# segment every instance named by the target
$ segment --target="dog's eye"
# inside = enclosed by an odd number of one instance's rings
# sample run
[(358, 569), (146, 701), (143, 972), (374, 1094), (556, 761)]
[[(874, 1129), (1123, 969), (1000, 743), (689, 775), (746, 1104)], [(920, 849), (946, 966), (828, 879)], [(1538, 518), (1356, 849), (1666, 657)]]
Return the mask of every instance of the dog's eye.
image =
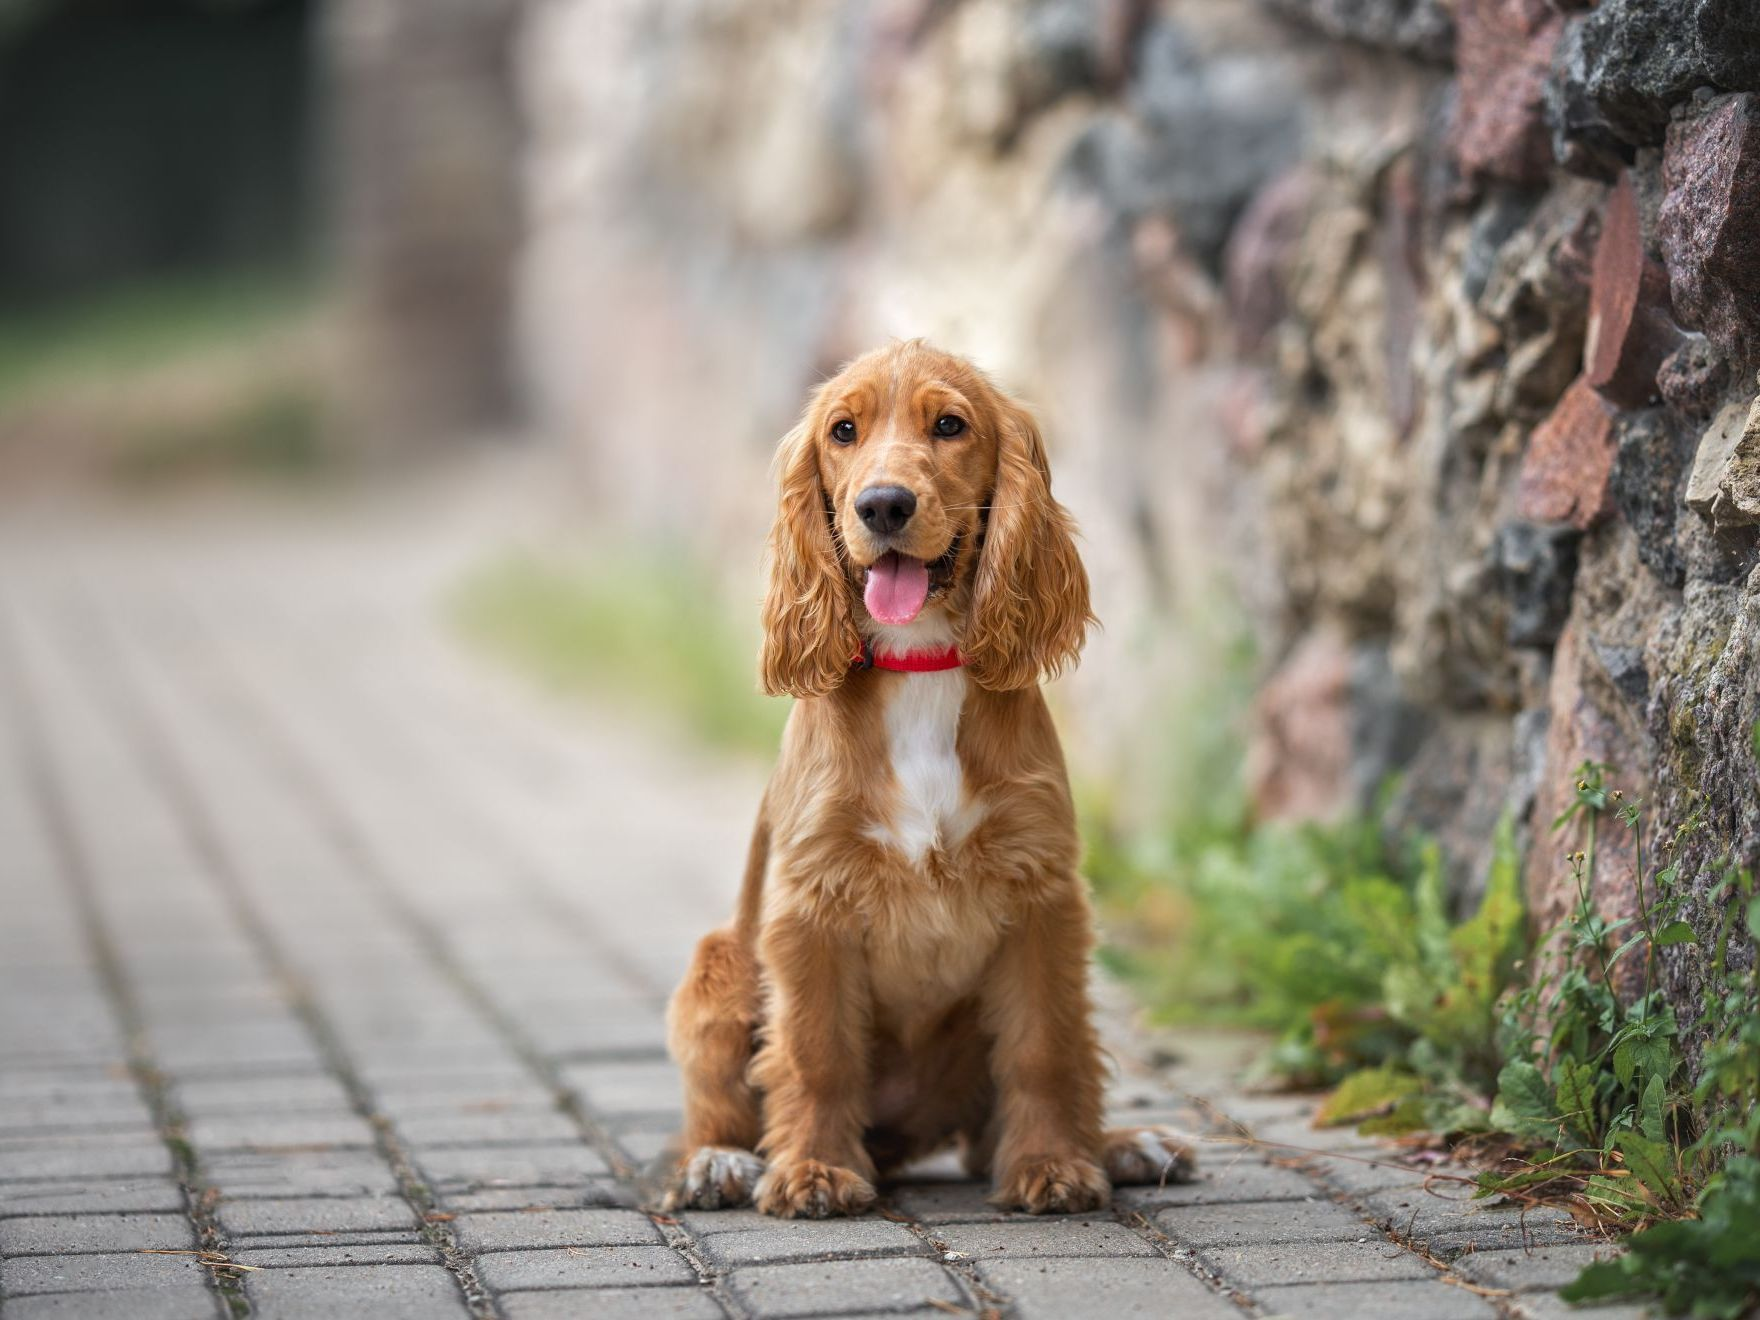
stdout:
[(831, 429), (831, 437), (839, 444), (852, 444), (856, 438), (856, 428), (854, 422), (846, 419), (834, 424)]
[(935, 435), (946, 438), (957, 436), (966, 429), (966, 424), (963, 419), (951, 414), (947, 414), (938, 418), (934, 426)]

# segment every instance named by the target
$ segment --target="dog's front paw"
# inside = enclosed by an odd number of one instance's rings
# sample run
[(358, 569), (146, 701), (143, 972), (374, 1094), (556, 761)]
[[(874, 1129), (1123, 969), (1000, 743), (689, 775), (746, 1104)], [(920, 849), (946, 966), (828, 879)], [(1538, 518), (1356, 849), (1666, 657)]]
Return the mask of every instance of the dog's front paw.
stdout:
[(1098, 1165), (1087, 1159), (1044, 1157), (1022, 1160), (1005, 1174), (991, 1200), (997, 1207), (1022, 1210), (1032, 1214), (1089, 1212), (1109, 1205), (1111, 1189), (1104, 1173)]
[(688, 1209), (709, 1210), (738, 1208), (751, 1203), (754, 1189), (765, 1171), (764, 1161), (750, 1151), (730, 1147), (702, 1146), (681, 1161), (663, 1206), (669, 1211)]
[(869, 1210), (877, 1196), (870, 1181), (853, 1171), (811, 1159), (774, 1163), (758, 1185), (755, 1198), (757, 1208), (764, 1213), (784, 1217), (821, 1218), (859, 1214)]
[(1163, 1185), (1190, 1182), (1196, 1175), (1196, 1153), (1190, 1142), (1172, 1129), (1160, 1126), (1145, 1126), (1109, 1130), (1105, 1135), (1101, 1160), (1112, 1185)]

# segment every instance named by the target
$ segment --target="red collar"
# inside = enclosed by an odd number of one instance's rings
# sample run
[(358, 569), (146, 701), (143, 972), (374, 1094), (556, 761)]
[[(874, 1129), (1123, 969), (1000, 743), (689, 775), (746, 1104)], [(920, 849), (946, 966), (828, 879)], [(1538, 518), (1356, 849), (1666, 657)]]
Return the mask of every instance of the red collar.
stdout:
[(865, 642), (861, 652), (852, 659), (852, 668), (861, 669), (877, 668), (908, 673), (940, 672), (961, 667), (964, 661), (957, 648), (951, 645), (937, 650), (912, 651), (898, 654), (876, 654), (871, 643)]

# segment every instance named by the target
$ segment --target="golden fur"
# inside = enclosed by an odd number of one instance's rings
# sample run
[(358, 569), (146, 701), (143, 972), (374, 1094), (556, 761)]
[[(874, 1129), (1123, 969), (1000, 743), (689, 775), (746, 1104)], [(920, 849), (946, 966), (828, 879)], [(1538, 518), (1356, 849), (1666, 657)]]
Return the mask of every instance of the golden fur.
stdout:
[[(1051, 496), (1045, 445), (1031, 416), (968, 363), (913, 341), (862, 356), (819, 389), (778, 452), (779, 507), (771, 539), (761, 672), (766, 691), (796, 696), (776, 770), (762, 801), (735, 921), (704, 938), (670, 1008), (670, 1041), (685, 1080), (685, 1131), (668, 1203), (708, 1208), (747, 1202), (779, 1216), (859, 1213), (873, 1202), (878, 1174), (957, 1141), (973, 1174), (994, 1172), (996, 1202), (1034, 1212), (1090, 1210), (1107, 1202), (1111, 1181), (1177, 1178), (1189, 1171), (1189, 1150), (1158, 1128), (1102, 1132), (1103, 1069), (1086, 986), (1092, 927), (1063, 756), (1038, 682), (1074, 662), (1093, 617), (1070, 518)], [(890, 630), (868, 617), (861, 592), (866, 567), (889, 548), (943, 567), (918, 620)], [(881, 652), (958, 642), (966, 667), (938, 675), (851, 669), (864, 639)], [(916, 512), (894, 539), (873, 538), (854, 510), (855, 496), (874, 484), (903, 485), (917, 496)], [(953, 438), (935, 434), (936, 419), (952, 415), (966, 424)], [(832, 427), (853, 422), (855, 442), (834, 443)]]

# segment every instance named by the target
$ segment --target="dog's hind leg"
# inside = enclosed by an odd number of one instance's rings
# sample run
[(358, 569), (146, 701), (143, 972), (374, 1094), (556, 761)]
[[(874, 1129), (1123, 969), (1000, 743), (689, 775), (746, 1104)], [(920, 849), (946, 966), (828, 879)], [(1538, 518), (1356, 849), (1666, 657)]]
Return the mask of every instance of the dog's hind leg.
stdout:
[(685, 1115), (680, 1155), (665, 1202), (668, 1209), (715, 1209), (747, 1205), (765, 1164), (754, 1152), (762, 1130), (762, 1101), (747, 1076), (760, 1016), (760, 990), (755, 959), (733, 928), (713, 932), (699, 943), (686, 976), (672, 999), (668, 1016), (669, 1046), (683, 1073)]
[(1196, 1154), (1191, 1141), (1172, 1129), (1160, 1125), (1109, 1129), (1104, 1133), (1102, 1145), (1102, 1163), (1112, 1185), (1163, 1185), (1190, 1182), (1196, 1177)]

